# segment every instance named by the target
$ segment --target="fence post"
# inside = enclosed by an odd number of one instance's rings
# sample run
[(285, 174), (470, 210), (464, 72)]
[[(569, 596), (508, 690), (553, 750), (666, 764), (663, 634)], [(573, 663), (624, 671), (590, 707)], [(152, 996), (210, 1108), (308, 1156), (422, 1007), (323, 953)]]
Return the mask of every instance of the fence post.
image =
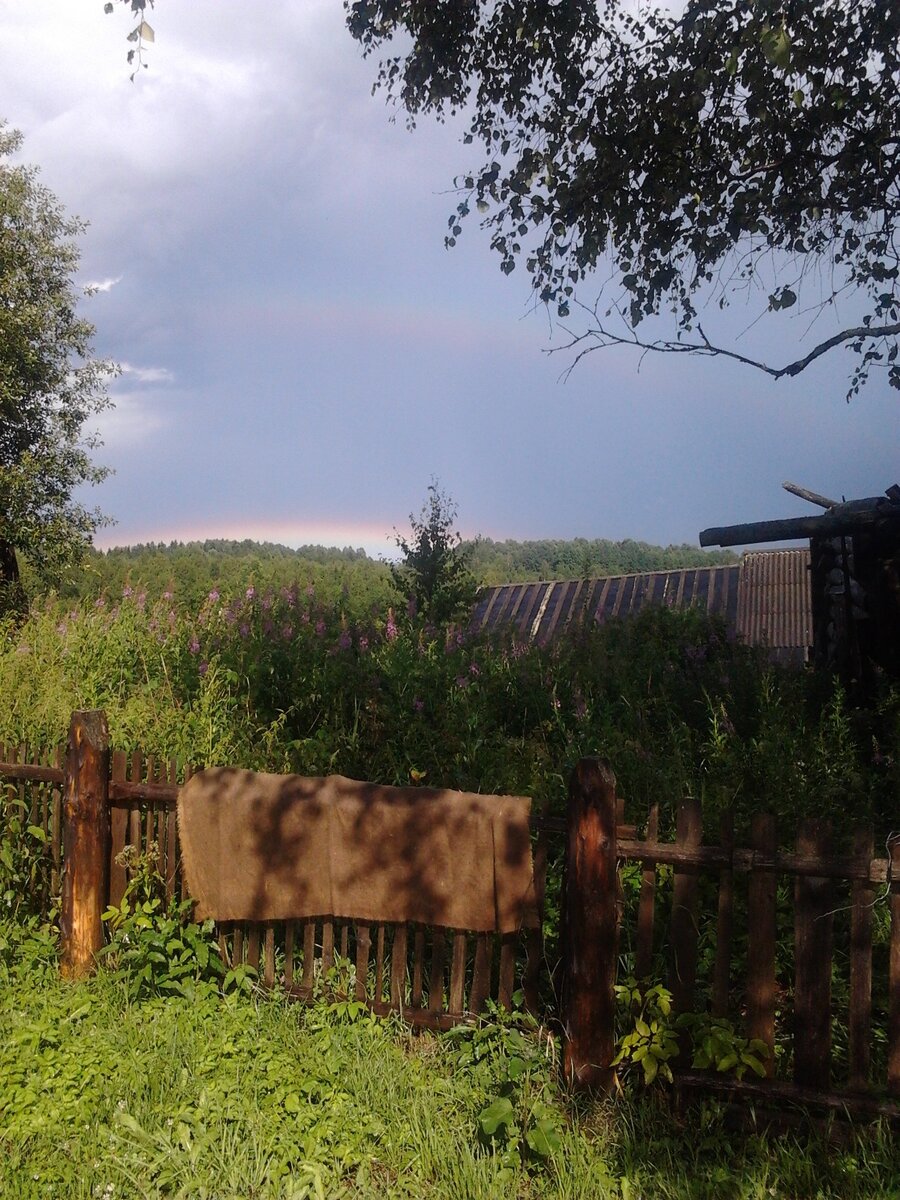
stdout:
[(95, 957), (103, 945), (102, 915), (107, 901), (110, 839), (108, 726), (105, 712), (95, 710), (72, 713), (66, 757), (63, 799), (63, 838), (64, 860), (60, 927), (62, 948), (61, 971), (66, 978), (76, 979), (93, 971)]
[(584, 758), (576, 764), (570, 781), (563, 919), (562, 1020), (564, 1037), (563, 1066), (565, 1078), (576, 1090), (608, 1093), (612, 1088), (616, 1071), (610, 1065), (615, 1053), (615, 986), (618, 932), (616, 846), (616, 779), (608, 761), (598, 758)]

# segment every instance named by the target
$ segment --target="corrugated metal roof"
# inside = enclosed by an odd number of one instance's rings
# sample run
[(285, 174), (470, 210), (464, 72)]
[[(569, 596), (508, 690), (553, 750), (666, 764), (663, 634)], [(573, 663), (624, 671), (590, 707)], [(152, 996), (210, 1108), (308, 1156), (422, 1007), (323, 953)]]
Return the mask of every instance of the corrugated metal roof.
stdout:
[(810, 552), (806, 549), (745, 552), (740, 563), (739, 599), (736, 628), (737, 635), (751, 644), (770, 648), (778, 659), (805, 661), (813, 641), (810, 566)]
[(602, 624), (607, 620), (633, 615), (650, 605), (701, 609), (724, 620), (728, 629), (749, 643), (768, 648), (774, 660), (804, 662), (813, 639), (808, 549), (748, 552), (739, 564), (617, 576), (588, 580), (506, 584), (483, 589), (478, 596), (472, 622), (476, 630), (514, 625), (525, 638), (542, 641), (592, 620)]
[(602, 623), (613, 618), (633, 615), (648, 605), (657, 604), (680, 608), (696, 607), (722, 617), (733, 627), (737, 615), (739, 566), (733, 565), (608, 577), (590, 580), (509, 584), (483, 589), (478, 598), (473, 616), (473, 626), (478, 629), (514, 625), (526, 638), (546, 640), (570, 627), (592, 620)]

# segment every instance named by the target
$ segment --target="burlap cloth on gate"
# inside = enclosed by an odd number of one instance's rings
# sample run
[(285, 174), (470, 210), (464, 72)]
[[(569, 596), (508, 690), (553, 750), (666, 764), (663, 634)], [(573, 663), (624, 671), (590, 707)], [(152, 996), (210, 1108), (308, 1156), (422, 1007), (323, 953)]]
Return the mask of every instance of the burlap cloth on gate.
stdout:
[(359, 782), (339, 776), (310, 777), (264, 774), (231, 768), (211, 768), (196, 775), (179, 791), (178, 820), (185, 879), (198, 919), (269, 921), (326, 916), (378, 922), (416, 922), (463, 930), (509, 932), (538, 926), (529, 831), (530, 798), (493, 796), (420, 788), (394, 788)]

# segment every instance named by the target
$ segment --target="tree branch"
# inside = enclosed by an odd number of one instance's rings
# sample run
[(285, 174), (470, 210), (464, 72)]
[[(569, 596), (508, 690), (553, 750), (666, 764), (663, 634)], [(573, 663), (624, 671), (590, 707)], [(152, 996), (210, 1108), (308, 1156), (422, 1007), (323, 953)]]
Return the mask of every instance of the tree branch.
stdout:
[[(780, 367), (775, 367), (732, 350), (711, 344), (698, 322), (697, 328), (702, 342), (662, 340), (646, 342), (634, 335), (618, 334), (599, 324), (582, 334), (572, 336), (566, 345), (549, 349), (548, 354), (583, 346), (562, 376), (566, 379), (579, 361), (587, 354), (611, 345), (631, 345), (645, 352), (674, 353), (692, 353), (709, 356), (723, 356), (762, 371), (775, 379), (799, 375), (818, 358), (847, 341), (884, 338), (900, 334), (900, 322), (879, 326), (859, 326), (846, 329), (821, 342), (803, 357)], [(595, 339), (597, 344), (583, 345), (591, 339)]]

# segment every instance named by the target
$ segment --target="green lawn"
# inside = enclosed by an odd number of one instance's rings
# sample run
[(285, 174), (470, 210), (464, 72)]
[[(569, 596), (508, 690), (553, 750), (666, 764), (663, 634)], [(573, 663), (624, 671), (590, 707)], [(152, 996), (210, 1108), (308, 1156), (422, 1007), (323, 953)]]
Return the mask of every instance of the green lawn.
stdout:
[[(397, 1022), (379, 1021), (324, 1002), (307, 1009), (278, 997), (237, 994), (223, 998), (202, 987), (192, 996), (129, 1002), (123, 983), (103, 974), (77, 986), (58, 980), (51, 944), (0, 924), (0, 1196), (5, 1197), (183, 1197), (187, 1198), (302, 1197), (486, 1197), (656, 1198), (893, 1197), (900, 1195), (900, 1154), (886, 1130), (870, 1129), (840, 1149), (817, 1138), (772, 1140), (728, 1133), (717, 1109), (697, 1107), (679, 1125), (670, 1114), (667, 1093), (575, 1109), (555, 1085), (555, 1046), (544, 1037), (494, 1026), (462, 1037), (413, 1036)], [(485, 1111), (503, 1116), (491, 1145)]]

